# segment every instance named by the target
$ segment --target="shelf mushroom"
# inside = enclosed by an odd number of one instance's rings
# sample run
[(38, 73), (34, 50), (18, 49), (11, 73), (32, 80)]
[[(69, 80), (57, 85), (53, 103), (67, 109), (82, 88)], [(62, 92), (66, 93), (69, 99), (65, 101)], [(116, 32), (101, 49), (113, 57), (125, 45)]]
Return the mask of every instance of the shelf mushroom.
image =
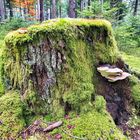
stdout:
[(109, 82), (116, 82), (116, 81), (125, 79), (130, 76), (132, 75), (130, 74), (126, 72), (125, 72), (119, 68), (116, 67), (114, 68), (110, 66), (101, 66), (97, 68), (98, 72), (100, 72), (101, 75), (107, 79), (108, 79)]

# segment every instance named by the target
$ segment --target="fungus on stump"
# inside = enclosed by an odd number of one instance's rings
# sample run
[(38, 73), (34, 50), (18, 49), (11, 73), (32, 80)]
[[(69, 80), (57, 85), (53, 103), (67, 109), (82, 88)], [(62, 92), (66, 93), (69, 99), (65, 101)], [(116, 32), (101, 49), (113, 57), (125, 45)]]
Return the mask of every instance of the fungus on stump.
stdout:
[(101, 74), (101, 75), (107, 79), (108, 79), (109, 82), (115, 82), (119, 80), (123, 80), (132, 75), (128, 73), (123, 71), (120, 69), (116, 67), (114, 68), (110, 66), (103, 66), (105, 65), (98, 67), (97, 69)]
[[(92, 110), (94, 98), (95, 94), (103, 95), (107, 101), (108, 110), (111, 112), (114, 119), (117, 119), (118, 113), (122, 113), (127, 110), (127, 103), (130, 93), (129, 88), (126, 89), (129, 85), (128, 79), (111, 84), (97, 72), (97, 67), (101, 64), (106, 64), (115, 65), (123, 70), (125, 69), (124, 64), (118, 57), (118, 52), (112, 31), (111, 25), (108, 21), (104, 20), (71, 19), (55, 19), (44, 22), (39, 25), (33, 25), (27, 28), (25, 33), (18, 30), (10, 33), (5, 37), (7, 61), (5, 65), (5, 72), (9, 85), (7, 86), (20, 90), (22, 100), (26, 102), (33, 112), (41, 114), (49, 113), (50, 112), (59, 116), (62, 116), (70, 111), (81, 112)], [(120, 106), (122, 106), (121, 112), (117, 112)], [(114, 107), (113, 112), (111, 111), (110, 107)]]

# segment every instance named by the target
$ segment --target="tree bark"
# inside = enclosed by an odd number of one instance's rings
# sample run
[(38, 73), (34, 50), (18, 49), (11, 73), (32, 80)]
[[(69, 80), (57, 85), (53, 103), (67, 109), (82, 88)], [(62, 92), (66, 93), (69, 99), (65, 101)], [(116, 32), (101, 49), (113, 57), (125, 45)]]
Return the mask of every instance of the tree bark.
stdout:
[(71, 18), (76, 18), (76, 1), (74, 0), (69, 0), (69, 7), (68, 16)]
[(61, 4), (62, 6), (61, 0), (59, 0), (59, 16), (61, 19), (62, 15), (62, 9)]
[(136, 16), (137, 15), (138, 7), (138, 0), (135, 0), (134, 11), (133, 15)]
[(2, 0), (0, 0), (0, 21), (2, 21), (4, 19), (5, 15), (4, 5), (4, 1)]
[(4, 19), (7, 19), (7, 15), (6, 6), (6, 0), (3, 0), (4, 4), (4, 10), (5, 16), (4, 14)]
[(36, 20), (39, 21), (40, 19), (40, 0), (37, 0), (36, 3)]
[(41, 23), (44, 19), (43, 4), (44, 1), (43, 0), (39, 0), (40, 6), (39, 4), (40, 14), (40, 21)]
[(103, 5), (104, 1), (102, 0), (100, 0), (101, 6), (101, 13), (103, 13)]
[(56, 5), (56, 0), (52, 0), (52, 9), (51, 13), (52, 11), (51, 17), (52, 19), (57, 17), (56, 14), (57, 16)]
[(91, 4), (91, 0), (88, 0), (88, 6), (92, 5)]
[(13, 15), (12, 2), (9, 0), (7, 0), (9, 10), (10, 14), (10, 20), (13, 16)]

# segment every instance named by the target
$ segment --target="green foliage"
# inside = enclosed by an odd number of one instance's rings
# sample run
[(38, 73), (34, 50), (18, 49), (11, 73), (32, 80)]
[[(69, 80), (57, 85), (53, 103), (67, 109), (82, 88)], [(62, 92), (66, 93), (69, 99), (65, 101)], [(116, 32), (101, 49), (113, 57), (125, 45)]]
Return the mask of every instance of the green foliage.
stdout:
[(139, 111), (140, 107), (140, 80), (137, 78), (140, 77), (140, 67), (139, 63), (140, 61), (139, 48), (135, 48), (137, 47), (129, 49), (126, 52), (128, 53), (122, 53), (122, 56), (126, 63), (128, 64), (131, 71), (134, 75), (131, 76), (130, 79), (131, 88), (133, 101), (135, 108), (136, 106), (137, 113), (134, 115), (132, 117), (130, 121), (130, 125), (132, 126), (132, 124), (135, 125), (140, 122), (138, 121), (140, 120), (138, 116), (137, 115)]
[[(83, 7), (85, 8), (81, 10), (78, 10), (78, 16), (84, 18), (104, 18), (112, 22), (113, 23), (118, 22), (119, 17), (123, 17), (122, 18), (126, 15), (127, 11), (127, 7), (125, 2), (117, 2), (117, 5), (113, 7), (110, 6), (110, 1), (104, 1), (102, 5), (101, 2), (98, 0), (93, 1), (95, 2), (91, 2), (90, 6)], [(121, 15), (117, 15), (118, 11), (122, 10), (120, 11), (122, 11)]]
[(90, 6), (85, 7), (82, 11), (78, 11), (79, 16), (78, 14), (78, 16), (83, 17), (81, 18), (88, 17), (97, 17), (102, 15), (101, 7), (102, 9), (100, 2), (97, 0), (96, 0), (90, 4), (92, 5)]
[(135, 53), (137, 54), (133, 54), (132, 50), (131, 53), (130, 51), (131, 55), (126, 53), (122, 53), (123, 60), (124, 60), (126, 64), (128, 64), (131, 71), (138, 76), (140, 75), (140, 67), (139, 63), (140, 61), (140, 57), (137, 56), (139, 52), (138, 53), (139, 49), (135, 49)]
[(15, 91), (11, 91), (7, 93), (1, 97), (0, 98), (0, 120), (2, 124), (0, 124), (0, 137), (4, 139), (13, 138), (13, 139), (17, 136), (18, 132), (20, 132), (23, 128), (25, 125), (25, 123), (23, 117), (23, 111), (22, 109), (23, 105), (21, 101), (19, 93)]
[[(126, 53), (126, 54), (136, 57), (136, 58), (138, 61), (138, 57), (140, 56), (140, 47), (134, 47), (124, 50)], [(133, 58), (132, 60), (134, 60)]]
[(136, 47), (139, 47), (140, 45), (140, 36), (139, 38), (140, 32), (140, 27), (139, 23), (140, 21), (140, 17), (138, 16), (129, 16), (127, 17), (123, 20), (121, 24), (117, 24), (119, 25), (115, 27), (115, 36), (118, 43), (119, 48), (123, 51), (128, 52), (130, 51), (128, 50)]
[(20, 18), (12, 18), (11, 20), (6, 22), (7, 23), (2, 24), (2, 27), (0, 28), (4, 27), (2, 28), (8, 31), (13, 30), (15, 30), (21, 27), (26, 27), (32, 24), (33, 24), (37, 23), (33, 21), (29, 22), (30, 21), (27, 22)]
[(17, 18), (18, 19), (15, 18), (11, 19), (12, 20), (6, 22), (1, 25), (0, 26), (0, 40), (2, 40), (6, 34), (7, 33), (10, 31), (15, 30), (21, 27), (26, 27), (34, 23), (35, 22), (28, 22), (21, 20), (23, 19)]

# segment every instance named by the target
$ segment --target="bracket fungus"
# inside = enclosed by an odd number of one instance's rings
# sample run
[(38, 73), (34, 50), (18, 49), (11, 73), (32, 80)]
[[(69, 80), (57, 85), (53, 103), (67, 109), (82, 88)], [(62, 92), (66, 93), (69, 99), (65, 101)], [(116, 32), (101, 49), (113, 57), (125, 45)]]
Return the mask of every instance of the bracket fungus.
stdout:
[(98, 72), (100, 72), (101, 76), (106, 77), (104, 78), (108, 79), (109, 82), (115, 82), (119, 80), (123, 80), (132, 75), (128, 73), (126, 72), (125, 72), (119, 68), (110, 66), (101, 66), (97, 68)]

